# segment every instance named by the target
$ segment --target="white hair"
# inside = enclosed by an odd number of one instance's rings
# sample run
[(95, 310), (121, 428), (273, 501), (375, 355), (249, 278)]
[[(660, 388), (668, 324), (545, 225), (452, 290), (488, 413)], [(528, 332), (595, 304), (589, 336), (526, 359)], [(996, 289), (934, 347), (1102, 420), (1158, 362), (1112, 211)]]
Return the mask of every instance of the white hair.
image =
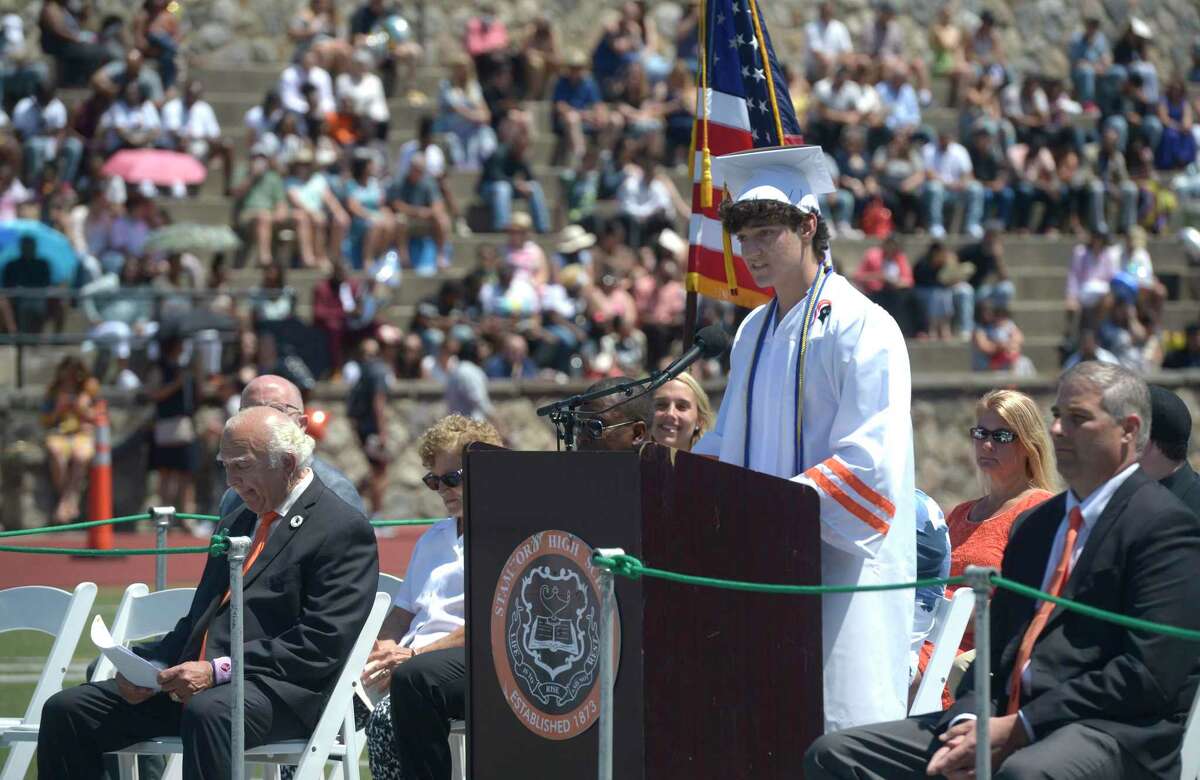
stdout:
[(273, 418), (266, 421), (268, 433), (265, 455), (271, 468), (282, 468), (284, 456), (292, 456), (295, 462), (293, 474), (297, 473), (311, 465), (316, 441), (289, 418)]

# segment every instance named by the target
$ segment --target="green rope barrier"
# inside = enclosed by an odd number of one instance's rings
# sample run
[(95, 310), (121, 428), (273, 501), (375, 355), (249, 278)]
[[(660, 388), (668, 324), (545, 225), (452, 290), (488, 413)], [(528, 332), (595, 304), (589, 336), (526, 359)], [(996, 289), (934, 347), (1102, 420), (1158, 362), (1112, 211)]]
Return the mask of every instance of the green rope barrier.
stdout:
[(388, 519), (374, 520), (370, 521), (371, 525), (375, 527), (414, 526), (418, 526), (431, 525), (441, 521), (441, 519), (419, 518), (417, 519)]
[(182, 520), (218, 521), (219, 521), (221, 517), (214, 515), (197, 514), (187, 513), (176, 513), (175, 518)]
[(0, 552), (7, 552), (37, 554), (56, 554), (86, 557), (118, 557), (130, 555), (189, 554), (207, 553), (214, 554), (211, 546), (168, 548), (159, 549), (153, 548), (143, 548), (100, 550), (81, 548), (34, 547), (14, 546), (0, 546)]
[(595, 565), (608, 569), (621, 576), (634, 579), (646, 576), (684, 584), (734, 590), (775, 594), (808, 595), (899, 590), (950, 584), (959, 584), (965, 582), (965, 577), (929, 578), (906, 583), (894, 583), (858, 586), (814, 586), (758, 583), (743, 581), (713, 578), (676, 573), (646, 566), (634, 556), (620, 555), (609, 558), (593, 553), (592, 561)]
[(0, 532), (0, 538), (7, 538), (43, 534), (58, 533), (85, 529), (98, 526), (125, 523), (151, 519), (151, 515), (147, 513), (93, 521), (82, 522), (58, 526), (15, 530)]
[(1018, 582), (1010, 580), (998, 574), (993, 574), (991, 580), (996, 586), (1006, 588), (1016, 593), (1038, 600), (1046, 600), (1063, 607), (1097, 619), (1109, 622), (1131, 629), (1163, 634), (1192, 641), (1200, 641), (1200, 631), (1157, 623), (1115, 613), (1085, 604), (1054, 596)]

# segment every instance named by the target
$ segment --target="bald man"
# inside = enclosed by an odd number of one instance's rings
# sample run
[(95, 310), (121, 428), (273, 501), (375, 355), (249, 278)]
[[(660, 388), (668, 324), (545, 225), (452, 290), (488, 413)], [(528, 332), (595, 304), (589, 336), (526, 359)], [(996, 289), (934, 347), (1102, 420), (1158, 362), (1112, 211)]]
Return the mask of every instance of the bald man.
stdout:
[[(254, 539), (244, 570), (245, 746), (250, 747), (309, 735), (371, 608), (378, 582), (378, 554), (373, 530), (364, 516), (332, 492), (310, 468), (314, 442), (285, 412), (253, 406), (236, 414), (225, 425), (219, 450), (231, 485), (245, 506), (222, 519), (217, 532)], [(231, 669), (228, 563), (209, 557), (188, 612), (161, 641), (136, 647), (135, 652), (160, 666), (157, 690), (135, 686), (123, 677), (71, 687), (50, 698), (42, 710), (38, 747), (38, 777), (66, 780), (98, 780), (104, 753), (156, 736), (180, 736), (183, 747), (184, 780), (222, 780), (230, 777)]]
[[(262, 375), (250, 381), (241, 394), (241, 409), (256, 407), (269, 407), (286, 415), (303, 430), (307, 431), (309, 421), (304, 409), (302, 396), (297, 386), (285, 378), (275, 375)], [(311, 468), (328, 488), (348, 504), (363, 514), (367, 514), (365, 505), (354, 484), (336, 467), (319, 457), (313, 456)], [(219, 505), (218, 515), (223, 518), (236, 510), (242, 502), (231, 486), (223, 495)]]

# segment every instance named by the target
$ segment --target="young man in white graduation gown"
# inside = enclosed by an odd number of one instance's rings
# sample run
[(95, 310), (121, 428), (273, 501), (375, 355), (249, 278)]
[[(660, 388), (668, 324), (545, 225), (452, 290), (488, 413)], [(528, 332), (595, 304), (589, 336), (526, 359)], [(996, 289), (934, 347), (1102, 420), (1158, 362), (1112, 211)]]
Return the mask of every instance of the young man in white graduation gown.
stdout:
[[(734, 196), (720, 207), (723, 226), (740, 242), (740, 252), (758, 286), (775, 288), (775, 299), (748, 314), (734, 340), (728, 384), (714, 429), (699, 440), (694, 452), (811, 486), (820, 496), (823, 585), (862, 585), (913, 581), (915, 577), (914, 475), (910, 411), (911, 381), (907, 349), (895, 320), (834, 271), (828, 258), (829, 230), (820, 214), (818, 197), (834, 189), (819, 146), (750, 150), (713, 159), (713, 183)], [(909, 648), (913, 609), (911, 589), (823, 596), (824, 727), (829, 731), (906, 716)]]

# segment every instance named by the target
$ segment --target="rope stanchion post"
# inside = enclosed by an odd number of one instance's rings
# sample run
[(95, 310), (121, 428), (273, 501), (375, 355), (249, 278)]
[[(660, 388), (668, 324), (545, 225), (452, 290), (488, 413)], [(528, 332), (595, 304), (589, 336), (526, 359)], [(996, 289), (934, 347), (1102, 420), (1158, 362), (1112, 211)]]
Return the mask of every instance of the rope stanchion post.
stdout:
[(991, 715), (990, 624), (990, 599), (994, 569), (986, 567), (968, 566), (965, 572), (966, 581), (975, 593), (975, 617), (974, 630), (976, 655), (973, 663), (977, 706), (975, 775), (978, 780), (991, 780), (991, 754), (989, 730), (989, 720)]
[(232, 681), (233, 695), (231, 726), (231, 780), (244, 780), (245, 748), (244, 738), (245, 734), (244, 654), (243, 573), (242, 568), (252, 542), (249, 537), (234, 537), (229, 539), (228, 560), (230, 580), (230, 616), (231, 626), (230, 639), (233, 669)]
[[(600, 643), (601, 647), (599, 676), (600, 690), (598, 769), (598, 780), (613, 780), (613, 708), (615, 665), (614, 623), (616, 612), (614, 575), (610, 569), (601, 566), (598, 570), (598, 583), (600, 587), (601, 615)], [(595, 550), (595, 555), (607, 558), (614, 558), (625, 554), (622, 548), (604, 548)]]
[[(172, 506), (153, 507), (150, 513), (153, 519), (156, 534), (155, 543), (156, 550), (164, 550), (167, 546), (167, 532), (175, 520), (176, 509)], [(159, 554), (156, 558), (155, 567), (155, 591), (165, 590), (167, 574), (167, 557)]]
[[(96, 406), (94, 429), (94, 441), (95, 451), (89, 473), (88, 506), (89, 520), (95, 521), (113, 517), (112, 463), (111, 456), (111, 435), (106, 402), (98, 399)], [(88, 547), (92, 549), (108, 550), (113, 548), (113, 531), (111, 525), (105, 524), (88, 527)]]

